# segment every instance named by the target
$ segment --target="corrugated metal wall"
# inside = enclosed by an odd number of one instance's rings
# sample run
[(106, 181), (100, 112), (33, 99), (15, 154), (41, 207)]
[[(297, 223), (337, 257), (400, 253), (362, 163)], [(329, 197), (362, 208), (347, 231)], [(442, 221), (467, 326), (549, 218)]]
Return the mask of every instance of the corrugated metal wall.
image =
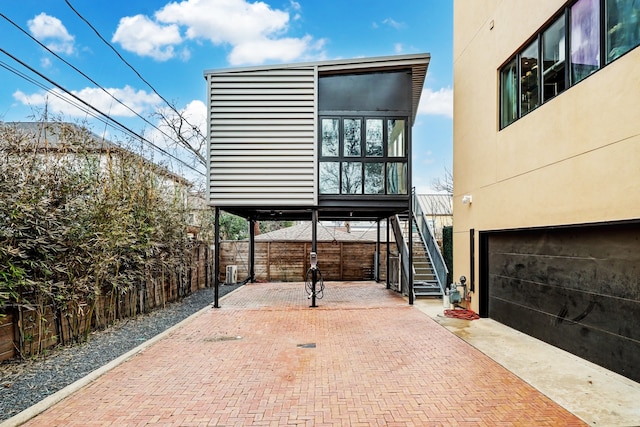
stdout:
[(315, 162), (316, 81), (314, 67), (270, 70), (213, 73), (208, 75), (210, 114), (210, 202), (217, 206), (311, 206), (316, 204)]

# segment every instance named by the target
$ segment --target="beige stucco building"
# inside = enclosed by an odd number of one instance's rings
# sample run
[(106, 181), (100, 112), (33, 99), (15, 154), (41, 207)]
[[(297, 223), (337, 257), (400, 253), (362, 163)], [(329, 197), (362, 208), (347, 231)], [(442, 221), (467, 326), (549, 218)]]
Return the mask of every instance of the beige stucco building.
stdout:
[(640, 265), (640, 47), (640, 4), (630, 0), (466, 1), (454, 2), (454, 277), (466, 276), (471, 309), (636, 380), (640, 382)]

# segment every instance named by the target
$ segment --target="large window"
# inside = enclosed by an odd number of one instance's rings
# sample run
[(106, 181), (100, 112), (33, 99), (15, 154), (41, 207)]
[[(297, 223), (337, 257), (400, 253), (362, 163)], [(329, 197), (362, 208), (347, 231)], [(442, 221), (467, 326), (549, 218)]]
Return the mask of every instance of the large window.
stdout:
[(640, 44), (640, 1), (636, 0), (608, 0), (606, 3), (606, 46), (605, 50), (607, 63), (617, 58)]
[(379, 195), (408, 194), (407, 130), (405, 118), (324, 117), (320, 118), (321, 135), (320, 140), (319, 191), (320, 195)]
[(537, 39), (524, 49), (520, 57), (520, 63), (521, 99), (521, 114), (523, 115), (536, 108), (539, 104), (539, 100), (538, 57), (538, 43)]
[(542, 48), (543, 96), (543, 102), (552, 98), (561, 92), (565, 90), (565, 56), (566, 50), (565, 45), (566, 37), (565, 24), (566, 18), (563, 12), (549, 28), (542, 33)]
[(503, 128), (556, 96), (572, 85), (581, 81), (602, 67), (634, 48), (640, 45), (640, 0), (577, 0), (570, 3), (520, 51), (511, 58), (500, 70), (500, 128)]
[(518, 118), (518, 80), (516, 59), (514, 59), (501, 70), (501, 79), (500, 83), (501, 87), (501, 103), (500, 107), (501, 111), (501, 127), (504, 127)]
[(571, 32), (570, 36), (571, 54), (571, 84), (576, 83), (583, 79), (595, 71), (600, 68), (600, 21), (599, 4), (600, 0), (578, 0), (571, 8)]

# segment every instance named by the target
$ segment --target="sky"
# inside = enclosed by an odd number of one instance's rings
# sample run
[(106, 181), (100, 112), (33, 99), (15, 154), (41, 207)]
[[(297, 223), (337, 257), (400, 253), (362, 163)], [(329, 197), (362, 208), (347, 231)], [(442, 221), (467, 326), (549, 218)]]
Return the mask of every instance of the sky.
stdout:
[[(413, 184), (419, 193), (433, 192), (433, 181), (452, 169), (453, 77), (452, 65), (453, 9), (452, 0), (411, 0), (391, 2), (387, 0), (185, 0), (181, 1), (153, 0), (22, 0), (1, 2), (0, 11), (0, 121), (26, 121), (48, 117), (87, 125), (93, 132), (118, 142), (128, 139), (115, 127), (106, 125), (86, 112), (88, 104), (107, 114), (134, 134), (141, 135), (155, 146), (142, 146), (146, 155), (192, 180), (203, 179), (195, 170), (203, 171), (196, 163), (169, 145), (158, 114), (171, 117), (173, 108), (184, 116), (195, 131), (206, 132), (206, 87), (203, 75), (205, 70), (261, 65), (421, 53), (430, 53), (431, 59), (413, 132)], [(84, 111), (63, 100), (68, 98), (84, 106)]]

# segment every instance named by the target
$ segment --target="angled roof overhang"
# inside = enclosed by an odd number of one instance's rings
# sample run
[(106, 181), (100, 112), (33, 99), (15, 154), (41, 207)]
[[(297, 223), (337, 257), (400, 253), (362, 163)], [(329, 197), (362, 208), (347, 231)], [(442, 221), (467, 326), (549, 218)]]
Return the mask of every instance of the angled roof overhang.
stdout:
[(260, 66), (207, 70), (203, 71), (205, 76), (219, 73), (228, 74), (236, 72), (243, 72), (269, 70), (316, 67), (319, 76), (368, 72), (390, 71), (408, 69), (412, 69), (412, 123), (415, 120), (430, 60), (430, 53), (421, 53), (419, 54), (401, 55), (348, 59), (342, 59), (312, 62), (266, 65)]

